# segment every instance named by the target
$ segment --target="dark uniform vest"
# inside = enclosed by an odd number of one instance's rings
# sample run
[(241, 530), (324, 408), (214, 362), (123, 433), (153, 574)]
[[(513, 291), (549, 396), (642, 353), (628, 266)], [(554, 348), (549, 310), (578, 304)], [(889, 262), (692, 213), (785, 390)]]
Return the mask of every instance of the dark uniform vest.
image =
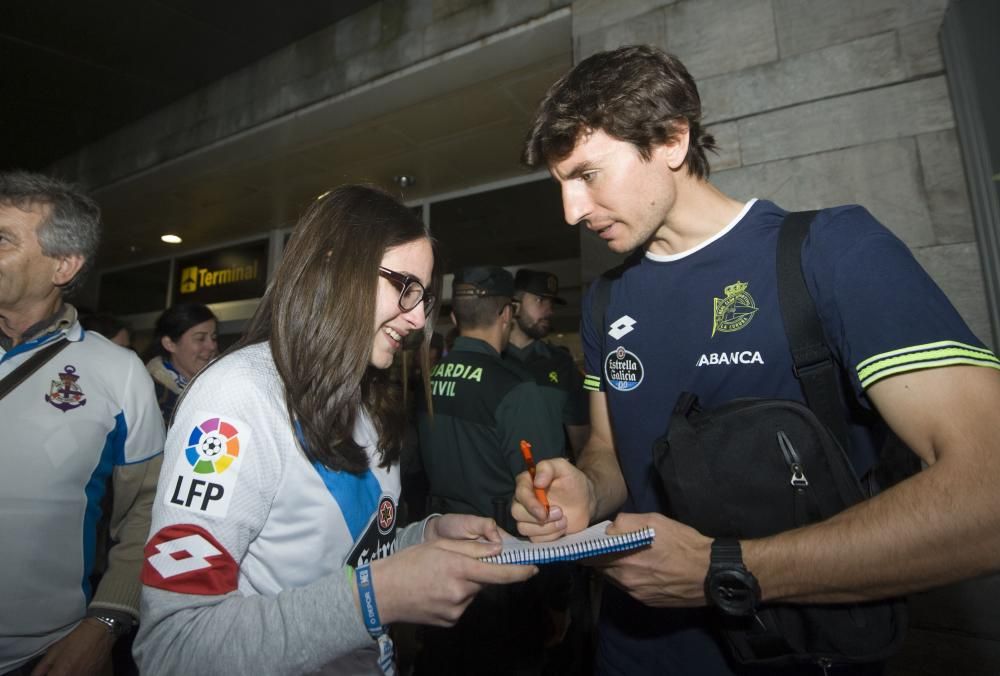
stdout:
[(518, 446), (523, 438), (531, 443), (536, 461), (565, 455), (561, 419), (552, 415), (531, 375), (513, 363), (503, 360), (493, 348), (481, 340), (459, 337), (453, 349), (431, 372), (431, 385), (434, 415), (430, 418), (424, 405), (419, 421), (421, 456), (430, 487), (432, 507), (435, 511), (466, 513), (496, 518), (502, 527), (511, 527), (509, 510), (516, 476), (526, 469)]

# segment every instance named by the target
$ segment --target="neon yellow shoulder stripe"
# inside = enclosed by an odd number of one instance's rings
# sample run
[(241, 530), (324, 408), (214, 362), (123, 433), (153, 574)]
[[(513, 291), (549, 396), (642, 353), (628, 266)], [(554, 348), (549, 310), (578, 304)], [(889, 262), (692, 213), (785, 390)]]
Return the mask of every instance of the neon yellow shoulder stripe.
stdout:
[(1000, 369), (1000, 361), (990, 350), (954, 341), (941, 341), (933, 343), (907, 347), (873, 356), (861, 362), (857, 367), (858, 376), (863, 388), (867, 388), (883, 378), (903, 372), (954, 365), (974, 365)]

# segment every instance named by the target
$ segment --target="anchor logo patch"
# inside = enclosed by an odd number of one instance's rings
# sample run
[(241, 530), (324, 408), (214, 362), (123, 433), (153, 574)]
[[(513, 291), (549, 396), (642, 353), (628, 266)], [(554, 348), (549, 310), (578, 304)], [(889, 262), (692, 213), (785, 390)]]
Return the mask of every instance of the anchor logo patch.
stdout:
[(68, 364), (62, 372), (58, 374), (59, 380), (51, 381), (49, 393), (44, 397), (47, 402), (64, 412), (77, 408), (86, 404), (86, 396), (78, 384), (79, 377), (74, 366)]

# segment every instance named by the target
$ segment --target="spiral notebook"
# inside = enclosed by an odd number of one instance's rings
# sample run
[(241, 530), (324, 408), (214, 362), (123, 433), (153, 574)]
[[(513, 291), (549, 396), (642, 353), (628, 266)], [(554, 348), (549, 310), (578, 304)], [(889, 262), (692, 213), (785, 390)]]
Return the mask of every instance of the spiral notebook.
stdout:
[(612, 535), (606, 533), (611, 521), (603, 521), (586, 529), (550, 542), (534, 543), (507, 535), (503, 535), (503, 550), (498, 554), (481, 559), (489, 563), (512, 564), (540, 564), (581, 559), (639, 548), (653, 543), (655, 532), (650, 526), (637, 531)]

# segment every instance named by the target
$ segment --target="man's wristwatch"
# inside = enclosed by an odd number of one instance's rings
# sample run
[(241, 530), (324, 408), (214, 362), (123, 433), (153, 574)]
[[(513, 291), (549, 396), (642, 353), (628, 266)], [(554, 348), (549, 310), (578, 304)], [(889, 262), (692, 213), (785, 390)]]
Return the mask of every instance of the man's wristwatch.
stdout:
[(728, 615), (741, 616), (752, 615), (760, 604), (761, 593), (757, 579), (744, 565), (739, 541), (735, 539), (722, 538), (712, 541), (710, 564), (705, 583), (705, 594), (710, 603)]
[(109, 614), (103, 613), (92, 613), (87, 615), (87, 619), (95, 620), (103, 625), (109, 633), (116, 638), (121, 636), (128, 632), (131, 628), (132, 624)]

